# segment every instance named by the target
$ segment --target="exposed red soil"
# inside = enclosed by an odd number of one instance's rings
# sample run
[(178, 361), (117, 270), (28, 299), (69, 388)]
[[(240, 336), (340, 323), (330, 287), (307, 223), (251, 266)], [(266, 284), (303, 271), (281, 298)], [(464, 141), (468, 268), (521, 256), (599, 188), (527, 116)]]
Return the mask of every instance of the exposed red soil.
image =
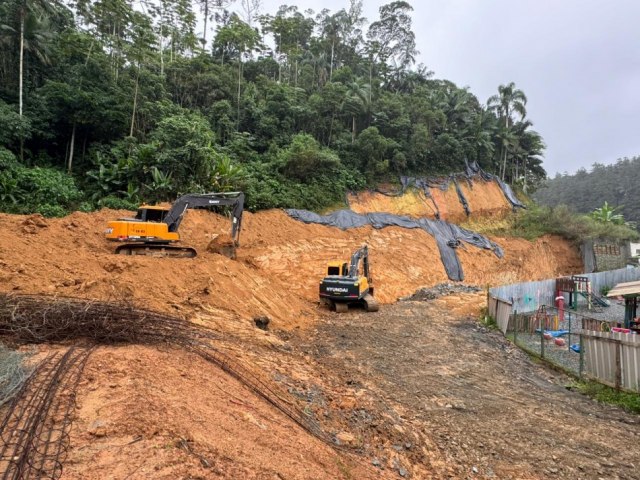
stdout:
[[(124, 216), (130, 216), (130, 212), (103, 210), (92, 214), (76, 213), (62, 219), (1, 215), (3, 227), (0, 231), (0, 289), (7, 291), (54, 294), (104, 299), (127, 297), (156, 310), (188, 313), (201, 308), (228, 318), (232, 329), (235, 321), (249, 321), (255, 316), (267, 314), (278, 328), (290, 328), (308, 325), (316, 318), (317, 283), (323, 275), (326, 262), (333, 259), (348, 259), (352, 251), (363, 243), (369, 244), (378, 299), (383, 303), (389, 303), (424, 286), (430, 286), (447, 280), (434, 238), (421, 230), (408, 230), (395, 227), (377, 230), (369, 226), (347, 231), (319, 225), (309, 225), (293, 220), (280, 210), (245, 214), (237, 261), (206, 251), (213, 236), (227, 233), (230, 224), (226, 218), (206, 211), (188, 211), (181, 227), (183, 243), (197, 248), (199, 253), (195, 259), (183, 259), (117, 256), (112, 253), (116, 244), (104, 241), (103, 232), (108, 220)], [(546, 237), (533, 242), (520, 239), (495, 238), (505, 251), (505, 259), (499, 259), (490, 252), (467, 246), (459, 251), (467, 281), (485, 285), (546, 278), (579, 270), (579, 257), (558, 238)]]
[(487, 181), (479, 179), (474, 179), (470, 187), (468, 182), (464, 180), (459, 181), (459, 185), (469, 205), (471, 212), (471, 217), (482, 217), (503, 218), (511, 212), (511, 207), (499, 185), (494, 181)]
[(285, 416), (254, 395), (235, 380), (195, 355), (172, 349), (161, 351), (147, 347), (128, 346), (124, 347), (103, 347), (93, 354), (85, 370), (77, 399), (78, 405), (70, 437), (71, 449), (65, 462), (64, 479), (119, 479), (236, 478), (251, 479), (282, 478), (299, 479), (322, 478), (379, 478), (360, 458), (338, 453), (325, 444), (309, 435)]
[[(293, 352), (287, 331), (303, 337), (334, 316), (317, 306), (317, 288), (328, 260), (348, 259), (352, 251), (363, 243), (369, 244), (377, 299), (387, 304), (420, 288), (448, 281), (434, 239), (422, 230), (360, 228), (348, 231), (297, 222), (278, 210), (245, 214), (236, 261), (206, 250), (214, 236), (229, 234), (230, 220), (206, 211), (188, 211), (181, 226), (182, 243), (198, 249), (197, 258), (183, 259), (117, 256), (113, 252), (116, 244), (105, 241), (103, 232), (108, 220), (130, 216), (132, 212), (104, 210), (89, 214), (78, 212), (61, 219), (44, 219), (38, 216), (0, 215), (0, 292), (41, 293), (102, 299), (128, 299), (152, 309), (174, 313), (224, 332), (224, 347), (232, 358), (241, 359), (262, 375), (308, 403), (309, 409), (331, 435), (342, 433), (343, 441), (365, 451), (364, 457), (337, 452), (307, 433), (216, 367), (191, 354), (174, 349), (161, 350), (138, 346), (101, 347), (92, 355), (78, 391), (69, 455), (64, 467), (64, 478), (371, 478), (372, 451), (387, 459), (376, 471), (375, 478), (395, 478), (404, 467), (427, 479), (429, 472), (453, 472), (429, 435), (414, 433), (398, 419), (403, 410), (382, 405), (363, 388), (335, 378), (303, 350)], [(469, 284), (492, 285), (513, 281), (538, 279), (579, 271), (579, 256), (564, 240), (546, 236), (534, 242), (508, 238), (494, 238), (505, 250), (505, 259), (498, 259), (493, 253), (468, 246), (458, 251)], [(406, 436), (409, 443), (419, 442), (429, 452), (430, 464), (409, 466), (418, 457), (396, 453), (395, 439)], [(268, 316), (270, 332), (255, 329), (253, 317)], [(374, 419), (363, 427), (357, 418), (363, 415)]]
[[(429, 188), (429, 193), (432, 198), (427, 198), (424, 193), (413, 188), (408, 189), (403, 195), (391, 196), (369, 191), (348, 195), (348, 201), (351, 209), (359, 213), (381, 212), (418, 217), (434, 218), (437, 210), (441, 219), (454, 223), (464, 222), (468, 218), (458, 196), (454, 183), (450, 182), (448, 188), (444, 191), (439, 188)], [(464, 179), (459, 179), (458, 184), (469, 205), (471, 218), (482, 217), (505, 218), (511, 211), (511, 207), (497, 182), (474, 179), (470, 184)]]

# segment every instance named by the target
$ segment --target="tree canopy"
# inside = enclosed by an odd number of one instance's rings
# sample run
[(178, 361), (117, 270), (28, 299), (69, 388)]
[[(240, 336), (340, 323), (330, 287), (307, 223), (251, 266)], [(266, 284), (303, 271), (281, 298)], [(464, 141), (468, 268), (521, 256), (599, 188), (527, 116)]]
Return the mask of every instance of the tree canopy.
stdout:
[[(438, 78), (423, 65), (415, 65), (417, 52), (409, 2), (394, 1), (379, 8), (379, 17), (368, 23), (362, 16), (362, 0), (350, 0), (349, 7), (333, 13), (325, 8), (318, 13), (283, 4), (276, 12), (260, 12), (260, 1), (164, 0), (148, 3), (129, 0), (3, 0), (0, 9), (0, 209), (13, 212), (38, 211), (54, 215), (74, 208), (91, 209), (99, 206), (132, 207), (138, 202), (170, 199), (183, 192), (244, 188), (250, 209), (290, 206), (320, 209), (341, 201), (346, 190), (368, 187), (402, 174), (429, 175), (462, 170), (465, 160), (476, 161), (485, 169), (524, 186), (538, 184), (546, 175), (541, 165), (545, 144), (526, 116), (526, 95), (512, 83), (501, 85), (485, 105), (467, 89)], [(52, 189), (44, 206), (28, 201), (28, 177), (51, 180), (34, 184), (34, 189)], [(56, 185), (65, 191), (56, 196)]]
[(593, 164), (591, 170), (580, 169), (574, 175), (558, 174), (553, 178), (548, 180), (535, 194), (534, 198), (540, 203), (546, 205), (553, 205), (564, 204), (581, 213), (597, 212), (594, 217), (600, 219), (608, 219), (613, 223), (625, 220), (640, 224), (640, 166), (640, 157), (618, 159), (616, 163), (611, 165)]

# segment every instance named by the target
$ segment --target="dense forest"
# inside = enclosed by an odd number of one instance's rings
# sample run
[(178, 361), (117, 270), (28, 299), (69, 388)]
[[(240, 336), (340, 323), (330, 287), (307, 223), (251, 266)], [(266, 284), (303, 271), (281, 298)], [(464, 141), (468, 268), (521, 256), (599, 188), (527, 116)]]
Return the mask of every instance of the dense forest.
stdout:
[(581, 213), (588, 213), (602, 206), (604, 201), (618, 213), (623, 215), (624, 219), (640, 225), (640, 157), (621, 159), (611, 165), (594, 164), (591, 170), (580, 169), (574, 175), (558, 174), (555, 178), (551, 179), (535, 193), (534, 197), (540, 204), (553, 206), (564, 203), (575, 211)]
[(540, 183), (547, 176), (541, 165), (544, 143), (526, 116), (526, 95), (511, 82), (500, 86), (484, 104), (467, 89), (437, 78), (423, 65), (415, 65), (417, 52), (409, 2), (395, 1), (379, 8), (379, 17), (370, 22), (362, 17), (362, 0), (353, 0), (341, 11), (300, 12), (295, 6), (282, 6), (275, 12), (263, 12), (260, 0), (223, 1), (219, 0), (0, 0), (0, 210), (60, 215), (71, 209), (89, 210), (99, 207), (130, 208), (141, 201), (161, 201), (186, 192), (244, 189), (251, 209), (286, 206), (319, 209), (341, 201), (346, 190), (370, 187), (403, 174), (424, 175), (461, 171), (466, 160), (476, 160), (483, 168), (527, 189)]

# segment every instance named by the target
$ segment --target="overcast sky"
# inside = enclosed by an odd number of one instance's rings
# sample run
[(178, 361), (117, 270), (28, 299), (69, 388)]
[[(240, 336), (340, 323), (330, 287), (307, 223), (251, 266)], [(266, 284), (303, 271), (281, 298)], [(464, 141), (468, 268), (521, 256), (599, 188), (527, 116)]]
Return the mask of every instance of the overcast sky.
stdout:
[[(409, 0), (414, 7), (413, 21), (419, 55), (417, 59), (435, 73), (435, 77), (449, 79), (461, 86), (468, 86), (483, 104), (497, 89), (498, 85), (513, 81), (528, 97), (528, 116), (547, 144), (544, 166), (551, 176), (558, 172), (573, 172), (581, 167), (589, 168), (595, 162), (609, 164), (621, 157), (640, 155), (640, 0), (475, 0)], [(289, 1), (263, 0), (263, 13), (274, 13), (281, 4), (295, 5), (303, 11), (311, 7), (316, 13), (325, 7), (333, 12), (348, 7), (348, 0), (293, 0)], [(364, 0), (364, 13), (370, 23), (378, 18), (378, 8), (391, 1)]]

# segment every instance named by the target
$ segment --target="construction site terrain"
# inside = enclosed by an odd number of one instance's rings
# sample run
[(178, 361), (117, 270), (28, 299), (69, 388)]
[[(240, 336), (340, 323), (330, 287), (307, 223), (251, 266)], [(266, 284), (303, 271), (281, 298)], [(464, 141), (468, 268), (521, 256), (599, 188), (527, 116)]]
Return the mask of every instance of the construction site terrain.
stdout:
[[(175, 328), (176, 341), (157, 343), (126, 341), (96, 345), (83, 339), (21, 345), (34, 361), (74, 346), (88, 350), (75, 383), (60, 394), (73, 399), (61, 479), (225, 478), (284, 479), (451, 478), (635, 478), (639, 431), (636, 417), (592, 401), (566, 388), (571, 380), (538, 365), (478, 321), (487, 286), (580, 272), (578, 251), (563, 239), (547, 236), (532, 242), (516, 238), (490, 238), (504, 248), (504, 258), (470, 246), (458, 249), (467, 284), (477, 289), (444, 291), (441, 297), (398, 301), (420, 289), (448, 282), (434, 238), (422, 230), (357, 228), (348, 231), (297, 222), (278, 210), (245, 214), (236, 260), (206, 251), (209, 242), (229, 229), (228, 219), (206, 211), (188, 211), (181, 228), (183, 242), (199, 250), (195, 259), (116, 256), (102, 234), (107, 221), (132, 213), (105, 209), (94, 213), (75, 213), (62, 219), (1, 215), (0, 243), (1, 289), (6, 295), (42, 294), (135, 305), (216, 332), (205, 339), (221, 356), (212, 360), (189, 346)], [(318, 307), (318, 284), (329, 260), (345, 259), (364, 242), (368, 245), (380, 312), (351, 311), (340, 315)], [(254, 379), (267, 390), (248, 388), (247, 375)]]

